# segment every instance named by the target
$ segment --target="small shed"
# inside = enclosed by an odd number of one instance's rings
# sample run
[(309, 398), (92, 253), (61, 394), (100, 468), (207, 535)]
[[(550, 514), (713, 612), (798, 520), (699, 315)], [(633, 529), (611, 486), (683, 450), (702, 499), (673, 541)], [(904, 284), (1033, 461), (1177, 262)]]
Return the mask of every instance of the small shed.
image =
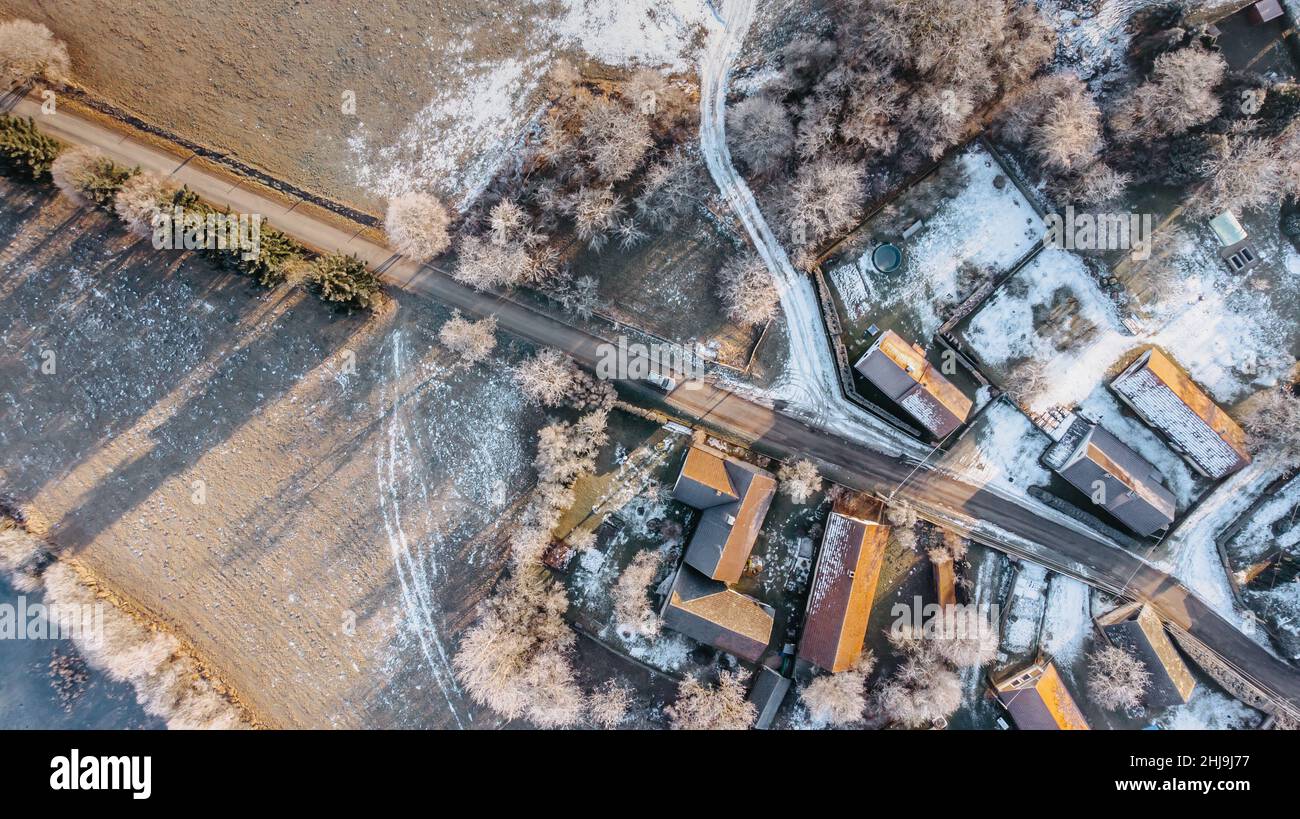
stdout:
[(758, 714), (753, 728), (765, 730), (770, 727), (791, 685), (791, 680), (769, 667), (762, 665), (747, 698), (755, 707)]

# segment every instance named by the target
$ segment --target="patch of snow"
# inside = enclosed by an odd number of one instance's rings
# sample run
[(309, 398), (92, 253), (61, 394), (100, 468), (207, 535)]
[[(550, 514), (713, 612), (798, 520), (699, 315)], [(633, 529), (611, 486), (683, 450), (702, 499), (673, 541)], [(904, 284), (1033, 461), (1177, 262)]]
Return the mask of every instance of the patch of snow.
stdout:
[(1043, 628), (1042, 649), (1054, 658), (1059, 667), (1067, 670), (1071, 667), (1092, 634), (1089, 587), (1084, 583), (1071, 577), (1057, 574), (1051, 578)]
[(966, 480), (983, 484), (995, 483), (1013, 487), (1022, 493), (1031, 486), (1045, 486), (1051, 476), (1038, 460), (1051, 441), (1017, 409), (1006, 401), (1000, 401), (987, 409), (963, 438), (954, 445), (938, 464), (940, 468), (955, 474)]
[(1240, 702), (1216, 691), (1209, 690), (1204, 686), (1198, 686), (1189, 702), (1170, 709), (1155, 721), (1156, 725), (1167, 730), (1242, 730), (1256, 727), (1262, 719), (1260, 713)]

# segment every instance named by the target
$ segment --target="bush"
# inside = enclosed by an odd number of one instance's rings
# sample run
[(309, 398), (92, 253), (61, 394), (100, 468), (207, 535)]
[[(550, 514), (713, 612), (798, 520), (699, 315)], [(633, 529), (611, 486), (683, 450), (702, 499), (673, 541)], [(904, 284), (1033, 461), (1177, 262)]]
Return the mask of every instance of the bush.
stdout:
[(43, 80), (50, 83), (64, 83), (70, 74), (70, 63), (66, 47), (61, 41), (57, 40), (46, 26), (26, 20), (18, 19), (0, 23), (0, 78), (10, 89), (34, 80)]
[(86, 146), (80, 146), (61, 153), (50, 166), (50, 173), (58, 189), (72, 201), (82, 207), (96, 207), (112, 212), (117, 195), (127, 180), (138, 173), (138, 169), (126, 169), (119, 166), (96, 149)]
[(449, 246), (448, 228), (450, 224), (450, 218), (445, 207), (434, 197), (425, 193), (411, 192), (395, 197), (389, 201), (385, 222), (385, 228), (390, 241), (397, 252), (417, 261), (426, 261), (442, 253)]
[(440, 342), (449, 349), (457, 354), (463, 363), (472, 365), (486, 360), (496, 346), (495, 332), (497, 321), (495, 316), (489, 316), (476, 322), (465, 319), (458, 311), (453, 311), (452, 317), (443, 325), (439, 332)]
[(48, 174), (62, 147), (58, 141), (41, 133), (35, 126), (31, 118), (23, 119), (6, 115), (0, 118), (0, 160), (10, 172), (19, 173), (33, 180), (40, 179)]
[(378, 277), (360, 260), (353, 256), (336, 253), (321, 258), (316, 261), (313, 278), (323, 299), (349, 308), (374, 309), (380, 303), (382, 296), (382, 284)]

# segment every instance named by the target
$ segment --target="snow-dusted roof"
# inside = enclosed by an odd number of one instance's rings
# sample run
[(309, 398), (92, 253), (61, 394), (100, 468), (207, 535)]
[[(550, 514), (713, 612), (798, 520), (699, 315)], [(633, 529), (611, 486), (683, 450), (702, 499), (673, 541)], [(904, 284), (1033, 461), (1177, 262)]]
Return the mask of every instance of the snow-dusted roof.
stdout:
[(1244, 431), (1170, 360), (1157, 349), (1151, 347), (1110, 384), (1113, 391), (1149, 424), (1163, 433), (1198, 471), (1210, 478), (1220, 479), (1242, 468), (1250, 462)]
[(804, 626), (798, 649), (798, 656), (833, 673), (851, 667), (860, 656), (888, 535), (888, 527), (833, 512), (828, 519), (808, 600)]

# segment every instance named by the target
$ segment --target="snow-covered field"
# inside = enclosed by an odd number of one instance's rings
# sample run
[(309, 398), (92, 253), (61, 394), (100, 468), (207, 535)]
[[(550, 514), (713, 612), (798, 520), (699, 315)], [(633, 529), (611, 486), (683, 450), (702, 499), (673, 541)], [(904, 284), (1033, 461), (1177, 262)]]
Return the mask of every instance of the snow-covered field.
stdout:
[[(915, 313), (913, 330), (919, 339), (929, 339), (944, 321), (943, 310), (960, 302), (969, 286), (970, 271), (980, 271), (981, 280), (1007, 271), (1044, 236), (1044, 223), (986, 150), (975, 144), (950, 159), (955, 169), (941, 168), (932, 179), (921, 182), (917, 187), (930, 185), (937, 178), (952, 172), (962, 182), (953, 193), (945, 193), (933, 206), (933, 211), (919, 214), (925, 225), (909, 239), (892, 238), (904, 252), (904, 264), (895, 274), (880, 274), (871, 263), (871, 247), (866, 242), (855, 259), (833, 266), (827, 274), (847, 313), (844, 319), (854, 324), (904, 312)], [(875, 238), (877, 220), (891, 216), (888, 209), (862, 229), (871, 238)], [(1004, 183), (1000, 189), (993, 182), (1001, 174)], [(903, 195), (906, 199), (916, 195), (914, 190)]]

